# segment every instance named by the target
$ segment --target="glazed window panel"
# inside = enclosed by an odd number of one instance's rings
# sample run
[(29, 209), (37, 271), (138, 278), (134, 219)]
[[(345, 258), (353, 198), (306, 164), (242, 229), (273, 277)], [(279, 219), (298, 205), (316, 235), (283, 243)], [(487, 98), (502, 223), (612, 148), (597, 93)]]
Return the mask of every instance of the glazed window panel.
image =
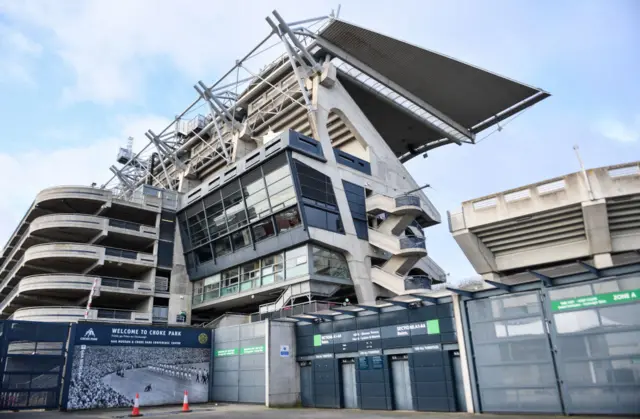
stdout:
[(202, 211), (188, 218), (187, 223), (188, 221), (189, 226), (191, 243), (192, 247), (196, 247), (201, 244), (208, 241), (209, 239), (206, 228), (205, 213)]
[(295, 228), (301, 225), (301, 220), (299, 212), (296, 206), (292, 208), (275, 215), (275, 220), (277, 228), (279, 233), (285, 232)]
[(214, 248), (216, 257), (220, 257), (221, 256), (232, 252), (231, 242), (229, 236), (224, 237), (220, 238), (214, 242)]
[(209, 232), (211, 239), (214, 239), (221, 236), (227, 234), (228, 230), (225, 219), (224, 213), (221, 212), (208, 218)]
[(345, 279), (350, 279), (349, 267), (347, 262), (343, 255), (337, 252), (322, 248), (318, 246), (312, 246), (313, 264), (313, 273), (315, 274)]
[(262, 166), (262, 168), (267, 185), (272, 184), (276, 181), (290, 175), (290, 169), (288, 164), (287, 159), (285, 154), (281, 154), (269, 160)]
[(284, 259), (282, 254), (276, 254), (262, 259), (262, 283), (263, 285), (284, 280)]
[(261, 191), (261, 192), (248, 198), (246, 201), (249, 222), (253, 222), (270, 214), (271, 210), (267, 196), (266, 191)]
[(220, 281), (221, 277), (219, 273), (204, 279), (204, 301), (205, 301), (217, 298), (220, 296)]
[(222, 273), (222, 283), (221, 296), (229, 295), (238, 291), (239, 277), (238, 268), (233, 268)]
[(243, 186), (243, 192), (245, 199), (248, 215), (249, 223), (267, 215), (271, 212), (267, 195), (266, 186), (260, 169), (255, 169), (247, 175), (243, 176), (241, 182)]
[(295, 191), (291, 177), (287, 177), (280, 180), (268, 187), (269, 197), (271, 204), (272, 210), (275, 211), (279, 210), (291, 205), (296, 202), (296, 196)]
[(211, 261), (213, 258), (213, 253), (209, 244), (205, 245), (195, 249), (194, 252), (196, 259), (196, 263), (200, 265), (201, 264)]
[(227, 228), (223, 207), (219, 192), (214, 193), (215, 200), (211, 200), (209, 205), (206, 209), (207, 218), (207, 222), (209, 229), (209, 233), (212, 239), (220, 236), (226, 234)]
[(249, 228), (246, 228), (235, 232), (231, 234), (231, 239), (234, 251), (239, 249), (250, 245), (251, 243)]
[(284, 154), (266, 163), (263, 168), (265, 175), (265, 179), (272, 210), (273, 211), (284, 208), (296, 202), (296, 196), (291, 175), (290, 167), (288, 165)]
[(286, 271), (285, 273), (286, 279), (289, 279), (308, 274), (309, 273), (308, 262), (308, 250), (307, 246), (303, 246), (295, 249), (290, 250), (285, 253), (285, 261)]
[(273, 220), (269, 217), (255, 224), (250, 228), (252, 228), (255, 242), (257, 243), (267, 238), (271, 237), (275, 235), (275, 228), (273, 222)]
[(250, 262), (240, 266), (241, 274), (241, 281), (240, 290), (243, 291), (258, 287), (260, 286), (260, 261), (259, 260)]
[(234, 181), (222, 189), (223, 203), (228, 227), (230, 231), (247, 224), (247, 218), (242, 197), (242, 195), (238, 181)]

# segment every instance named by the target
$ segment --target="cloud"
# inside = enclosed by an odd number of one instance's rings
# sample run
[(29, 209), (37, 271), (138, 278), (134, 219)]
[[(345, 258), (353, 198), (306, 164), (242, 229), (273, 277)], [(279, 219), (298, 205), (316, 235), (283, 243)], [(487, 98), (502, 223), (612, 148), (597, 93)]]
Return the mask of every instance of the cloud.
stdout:
[[(99, 186), (109, 179), (108, 167), (115, 163), (118, 148), (125, 145), (125, 138), (129, 135), (142, 138), (142, 134), (151, 126), (166, 126), (168, 119), (152, 115), (143, 115), (141, 116), (123, 116), (116, 118), (118, 127), (114, 135), (105, 137), (89, 144), (44, 151), (34, 150), (14, 154), (0, 153), (0, 179), (15, 179), (11, 181), (0, 182), (0, 245), (3, 245), (12, 233), (39, 191), (48, 187), (62, 185), (89, 185), (95, 181)], [(146, 138), (144, 142), (140, 141), (139, 148), (146, 144)]]
[[(225, 72), (241, 54), (268, 32), (269, 28), (264, 19), (274, 7), (285, 7), (296, 11), (296, 0), (279, 1), (277, 5), (255, 2), (241, 10), (237, 4), (230, 2), (207, 2), (187, 0), (179, 2), (163, 0), (113, 1), (89, 0), (78, 2), (38, 1), (23, 1), (17, 2), (0, 0), (0, 9), (4, 8), (8, 16), (20, 24), (32, 26), (48, 34), (57, 54), (75, 75), (75, 82), (64, 90), (64, 100), (72, 102), (83, 101), (111, 104), (121, 101), (135, 101), (139, 98), (150, 75), (173, 68), (195, 81), (208, 74)], [(333, 5), (320, 1), (300, 12), (305, 14), (328, 13)], [(246, 22), (260, 22), (264, 27), (252, 28)]]
[(4, 82), (7, 83), (17, 82), (23, 85), (32, 86), (36, 84), (31, 73), (31, 68), (34, 60), (38, 58), (41, 54), (43, 49), (40, 44), (32, 40), (16, 29), (5, 25), (0, 24), (0, 83)]
[(610, 118), (606, 118), (602, 119), (596, 123), (595, 128), (596, 132), (608, 139), (624, 143), (632, 143), (640, 140), (640, 113), (635, 118), (635, 119), (628, 122), (624, 122), (618, 119)]

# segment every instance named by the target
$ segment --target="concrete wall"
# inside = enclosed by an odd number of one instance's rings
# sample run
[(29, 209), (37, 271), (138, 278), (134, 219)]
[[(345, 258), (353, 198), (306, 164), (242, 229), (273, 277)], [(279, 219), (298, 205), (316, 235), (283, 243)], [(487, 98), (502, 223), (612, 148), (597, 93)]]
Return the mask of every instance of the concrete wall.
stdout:
[[(300, 377), (299, 368), (296, 361), (295, 344), (295, 327), (293, 323), (275, 322), (270, 322), (269, 326), (268, 347), (268, 356), (269, 360), (268, 369), (268, 394), (267, 405), (271, 407), (297, 406), (300, 402)], [(282, 353), (282, 346), (286, 346), (289, 350)]]
[(265, 372), (267, 361), (267, 353), (265, 349), (268, 322), (258, 322), (243, 325), (214, 329), (214, 346), (213, 371), (211, 383), (211, 397), (213, 401), (230, 402), (259, 403), (266, 403), (266, 385)]
[(476, 271), (486, 277), (497, 276), (504, 271), (522, 270), (541, 265), (591, 259), (594, 266), (601, 269), (613, 265), (612, 254), (640, 250), (640, 230), (636, 227), (640, 217), (640, 161), (620, 165), (603, 167), (575, 173), (464, 202), (460, 211), (449, 214), (450, 231)]

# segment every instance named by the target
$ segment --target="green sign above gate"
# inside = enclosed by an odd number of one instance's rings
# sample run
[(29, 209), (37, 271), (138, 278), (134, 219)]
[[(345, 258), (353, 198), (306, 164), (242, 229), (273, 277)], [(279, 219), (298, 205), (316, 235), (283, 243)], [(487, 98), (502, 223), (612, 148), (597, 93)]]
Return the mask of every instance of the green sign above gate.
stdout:
[(586, 296), (560, 300), (551, 301), (551, 311), (560, 311), (576, 309), (590, 308), (596, 306), (625, 303), (640, 300), (640, 289), (633, 289), (635, 290), (621, 291), (609, 293), (598, 294), (591, 296)]
[(265, 345), (259, 345), (261, 346), (243, 347), (242, 346), (241, 351), (240, 350), (241, 355), (254, 354), (264, 353), (265, 349)]
[(217, 357), (230, 356), (234, 356), (238, 354), (238, 349), (236, 348), (233, 348), (229, 349), (215, 350), (215, 356)]

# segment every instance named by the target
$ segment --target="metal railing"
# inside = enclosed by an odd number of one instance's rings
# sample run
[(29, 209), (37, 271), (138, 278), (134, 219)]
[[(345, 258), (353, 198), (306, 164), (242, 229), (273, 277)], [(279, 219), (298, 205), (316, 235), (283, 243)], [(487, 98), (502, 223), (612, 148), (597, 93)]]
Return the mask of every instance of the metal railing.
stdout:
[(152, 320), (155, 322), (167, 322), (168, 320), (168, 307), (154, 306), (152, 310)]
[(105, 286), (122, 288), (133, 289), (136, 281), (127, 279), (122, 279), (110, 277), (101, 277), (101, 286)]
[(108, 248), (105, 248), (105, 255), (110, 256), (131, 259), (137, 259), (138, 252), (113, 248), (106, 247)]
[(431, 280), (428, 276), (424, 275), (412, 275), (414, 276), (409, 276), (404, 279), (404, 286), (405, 290), (420, 289), (431, 289)]
[(119, 228), (136, 231), (140, 231), (141, 224), (113, 219), (109, 219), (109, 226)]
[(131, 320), (133, 310), (108, 309), (101, 309), (96, 309), (97, 313), (97, 318), (102, 319), (108, 319), (127, 320)]
[(443, 283), (447, 281), (447, 275), (443, 269), (438, 265), (431, 259), (431, 258), (427, 257), (422, 259), (425, 264), (431, 269), (430, 273), (434, 279)]
[(269, 319), (273, 320), (283, 318), (299, 315), (306, 313), (311, 313), (324, 310), (329, 310), (335, 306), (341, 306), (340, 303), (321, 301), (312, 301), (283, 307), (282, 309), (276, 311), (264, 313), (251, 313), (251, 322), (255, 322)]
[(403, 196), (396, 197), (395, 200), (396, 207), (407, 206), (413, 206), (420, 207), (421, 203), (421, 201), (419, 197), (411, 195), (401, 195)]
[(399, 241), (400, 249), (406, 249), (417, 248), (426, 249), (426, 242), (424, 238), (408, 236), (400, 237)]

